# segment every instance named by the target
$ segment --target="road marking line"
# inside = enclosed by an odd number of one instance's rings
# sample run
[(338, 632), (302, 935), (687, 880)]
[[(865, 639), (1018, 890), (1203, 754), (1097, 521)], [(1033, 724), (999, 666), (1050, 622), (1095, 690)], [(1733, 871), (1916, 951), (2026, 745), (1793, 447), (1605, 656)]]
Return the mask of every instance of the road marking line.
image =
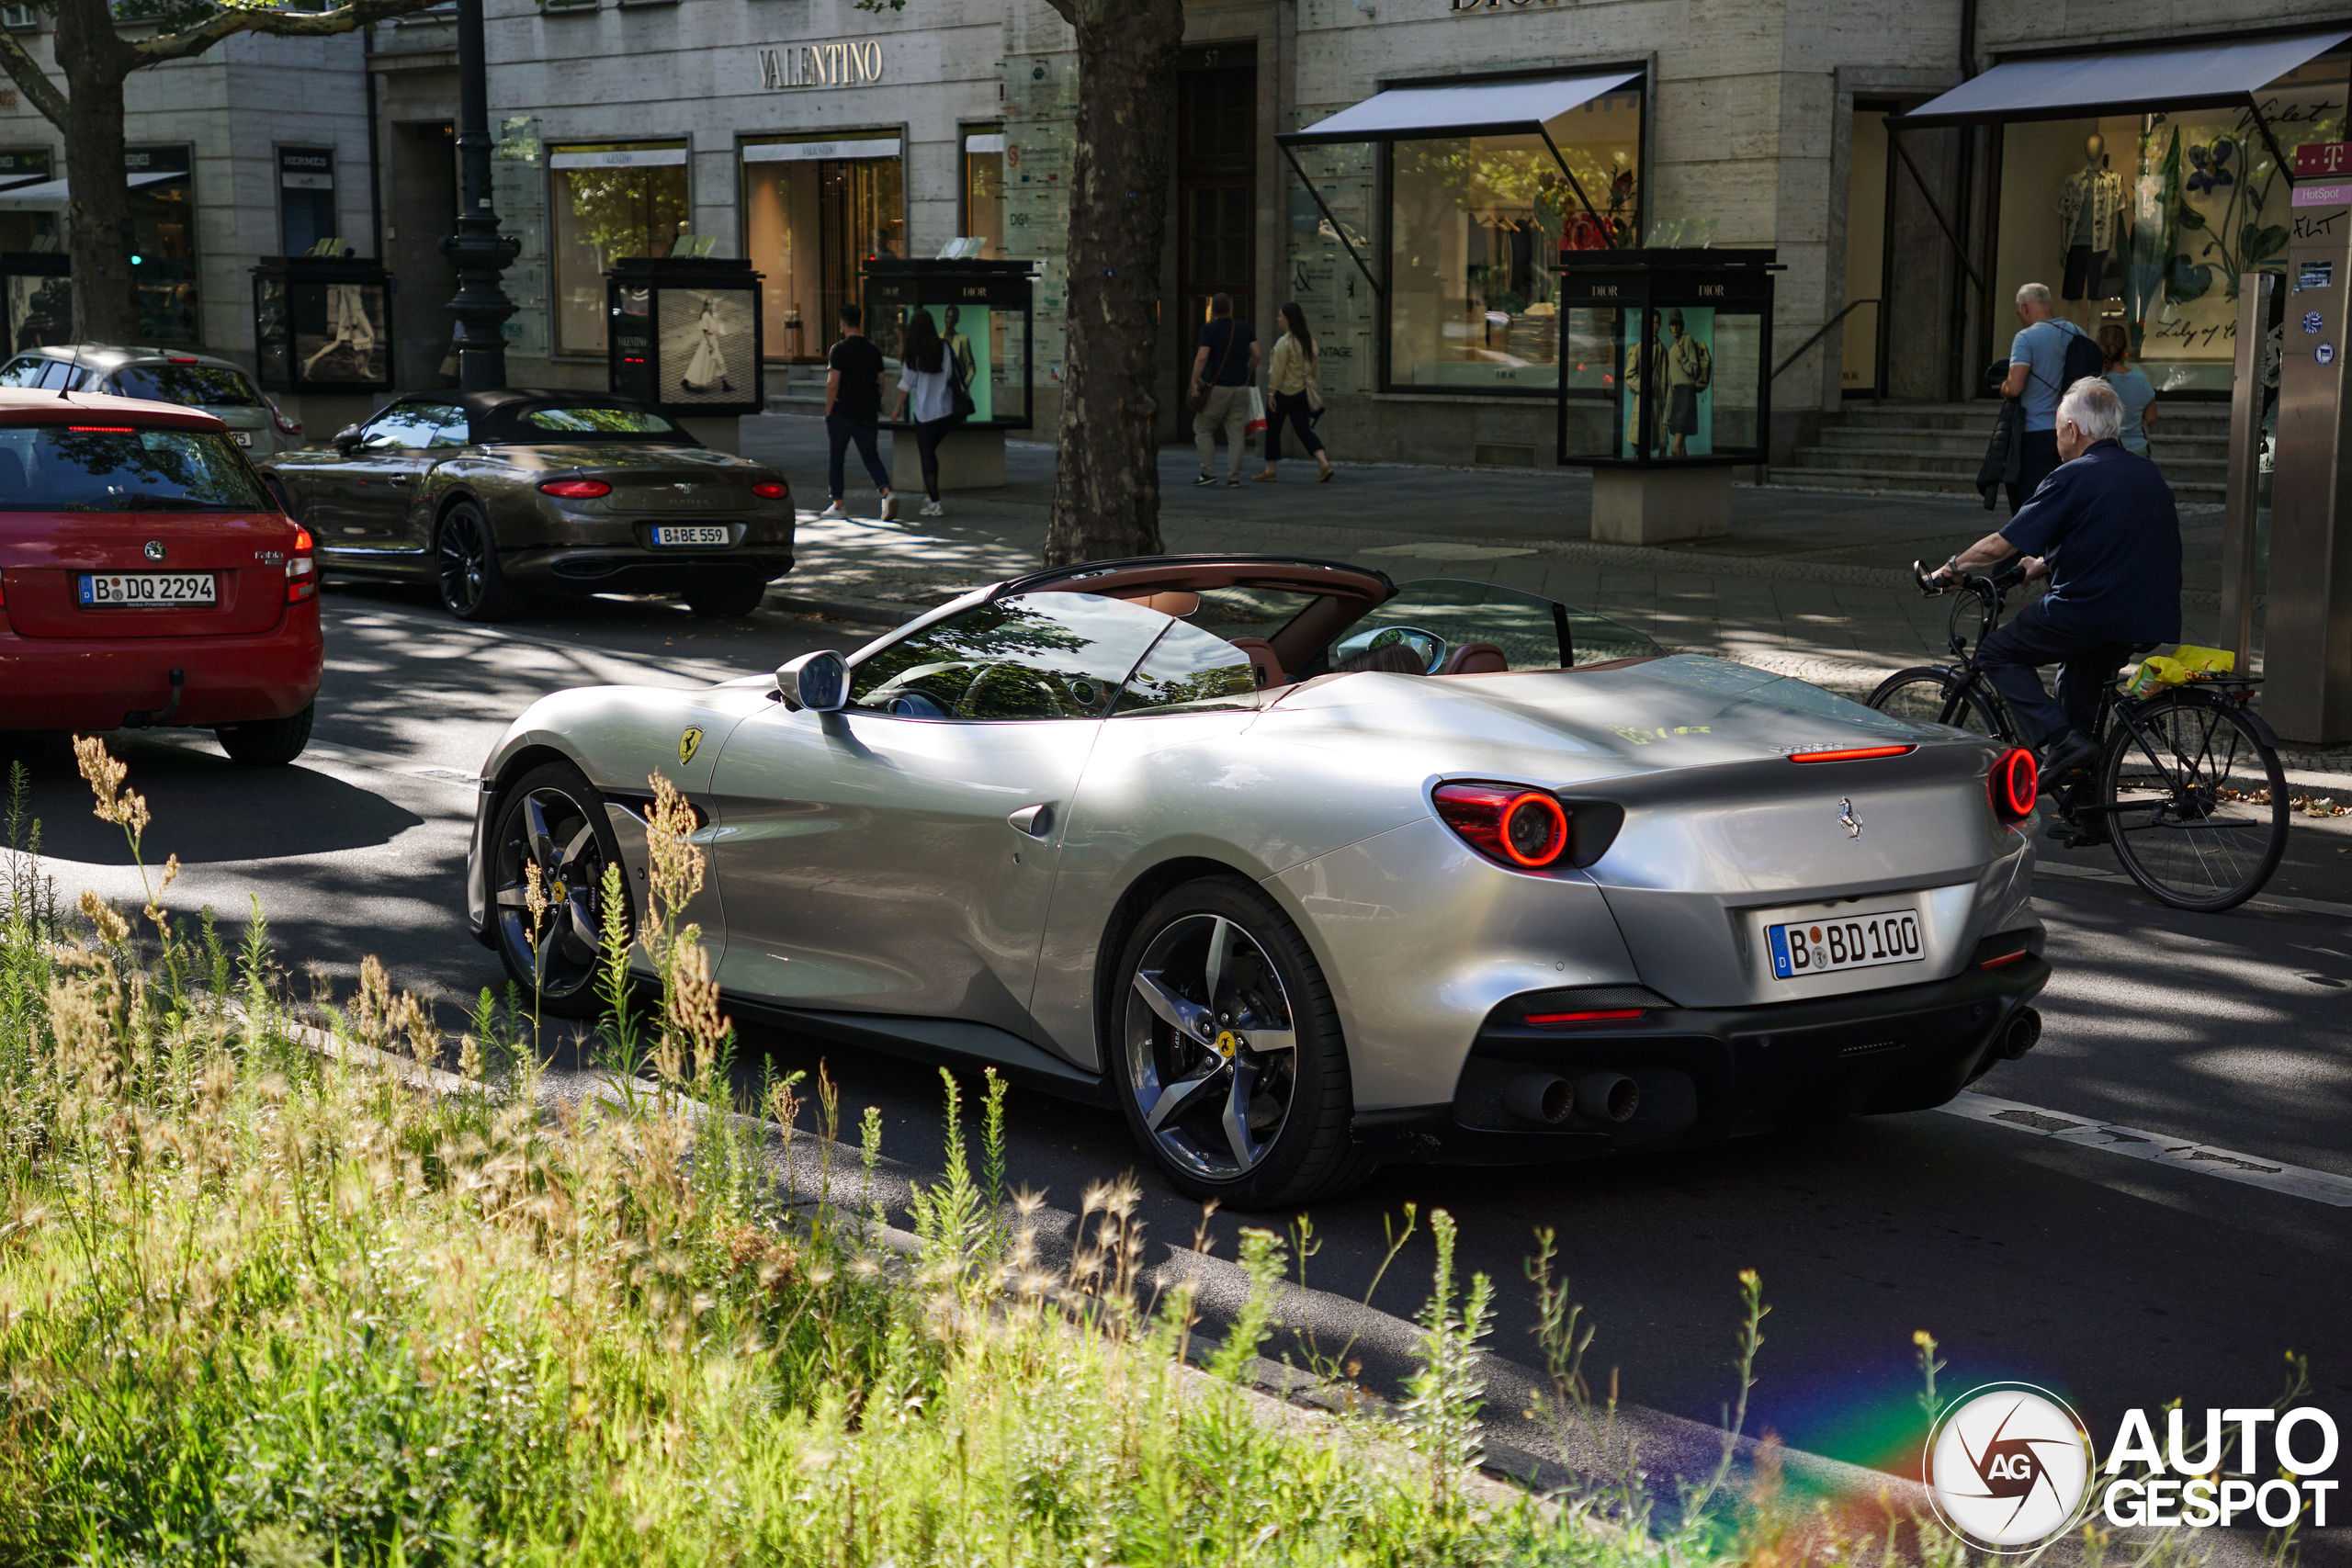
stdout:
[(1946, 1112), (2087, 1147), (2098, 1148), (2340, 1207), (2352, 1208), (2352, 1179), (2115, 1124), (2055, 1112), (1965, 1089), (1941, 1109)]
[[(2297, 912), (2307, 912), (2341, 919), (2352, 919), (2352, 905), (2303, 898), (2290, 896), (2262, 894), (2247, 901), (2242, 908), (2258, 909), (2267, 908)], [(2036, 874), (2046, 874), (2066, 878), (2138, 886), (2127, 874), (2093, 868), (2042, 862), (2036, 864)]]

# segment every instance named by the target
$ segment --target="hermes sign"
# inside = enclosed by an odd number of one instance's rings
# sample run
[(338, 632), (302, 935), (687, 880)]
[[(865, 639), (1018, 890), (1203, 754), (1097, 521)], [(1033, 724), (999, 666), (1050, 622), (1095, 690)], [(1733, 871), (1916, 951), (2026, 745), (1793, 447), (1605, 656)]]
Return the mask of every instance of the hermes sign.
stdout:
[(883, 76), (883, 51), (879, 41), (846, 41), (763, 48), (758, 51), (763, 87), (775, 90), (824, 86), (853, 86), (879, 83)]

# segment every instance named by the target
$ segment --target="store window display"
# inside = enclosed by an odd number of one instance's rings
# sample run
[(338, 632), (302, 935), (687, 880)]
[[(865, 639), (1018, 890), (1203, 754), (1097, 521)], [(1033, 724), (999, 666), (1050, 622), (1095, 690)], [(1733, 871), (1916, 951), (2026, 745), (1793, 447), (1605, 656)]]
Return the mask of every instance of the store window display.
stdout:
[(689, 227), (690, 204), (686, 146), (679, 143), (614, 142), (550, 147), (551, 217), (557, 351), (568, 354), (605, 353), (606, 345), (605, 272), (621, 258), (667, 256)]
[(831, 345), (825, 333), (843, 304), (856, 300), (861, 265), (868, 258), (894, 259), (906, 255), (903, 145), (896, 135), (875, 134), (750, 141), (741, 148), (747, 254), (764, 279), (763, 355), (770, 361), (820, 363)]
[[(2102, 326), (2120, 326), (2157, 394), (2227, 391), (2233, 378), (2238, 281), (2246, 271), (2281, 269), (2291, 229), (2292, 188), (2250, 109), (2222, 107), (2011, 124), (2003, 127), (1996, 298), (2002, 301), (2028, 281), (2048, 284), (2061, 316), (2095, 335)], [(2256, 96), (2263, 119), (2288, 157), (2303, 143), (2342, 141), (2346, 135), (2347, 61), (2338, 55), (2322, 58), (2267, 85)]]
[[(1630, 245), (1636, 237), (1640, 196), (1640, 96), (1623, 91), (1587, 103), (1546, 124), (1548, 135), (1515, 134), (1396, 141), (1390, 152), (1389, 201), (1388, 381), (1397, 388), (1443, 388), (1555, 395), (1565, 336), (1557, 284), (1560, 255)], [(1605, 389), (1611, 355), (1595, 355), (1591, 343), (1569, 343), (1566, 349), (1590, 366), (1585, 384)]]

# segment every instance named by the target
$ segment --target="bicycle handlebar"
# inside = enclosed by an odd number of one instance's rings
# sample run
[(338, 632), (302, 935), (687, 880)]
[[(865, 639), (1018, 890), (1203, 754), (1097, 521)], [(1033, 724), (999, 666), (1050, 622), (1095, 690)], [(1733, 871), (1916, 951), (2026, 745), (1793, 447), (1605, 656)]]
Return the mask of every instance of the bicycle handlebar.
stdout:
[(2002, 596), (2023, 581), (2023, 569), (2018, 557), (2012, 556), (1996, 567), (1991, 573), (1984, 575), (1962, 573), (1950, 585), (1939, 585), (1932, 581), (1929, 570), (1915, 559), (1912, 566), (1916, 584), (1925, 597), (1934, 598), (1950, 592), (1965, 592), (1979, 585), (1991, 589), (1996, 596)]

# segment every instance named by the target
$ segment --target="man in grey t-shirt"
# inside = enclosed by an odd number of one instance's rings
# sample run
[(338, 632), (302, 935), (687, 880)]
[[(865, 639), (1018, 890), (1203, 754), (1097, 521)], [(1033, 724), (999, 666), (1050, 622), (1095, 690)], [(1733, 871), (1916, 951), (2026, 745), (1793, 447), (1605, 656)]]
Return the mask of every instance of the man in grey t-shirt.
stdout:
[(2015, 305), (2021, 330), (2014, 336), (2002, 395), (2021, 400), (2021, 473), (2008, 492), (2014, 513), (2059, 464), (2056, 431), (2057, 408), (2065, 387), (2064, 366), (2068, 338), (2087, 336), (2074, 323), (2056, 318), (2050, 290), (2044, 283), (2029, 282), (2018, 289)]

